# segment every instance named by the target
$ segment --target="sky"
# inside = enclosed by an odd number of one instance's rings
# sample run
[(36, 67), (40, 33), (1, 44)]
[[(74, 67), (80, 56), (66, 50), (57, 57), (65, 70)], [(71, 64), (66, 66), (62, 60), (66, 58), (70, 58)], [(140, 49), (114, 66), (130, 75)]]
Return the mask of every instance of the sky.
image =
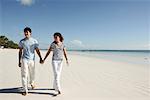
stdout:
[(40, 48), (44, 49), (48, 48), (50, 44), (53, 40), (53, 34), (56, 32), (60, 32), (64, 37), (64, 42), (68, 50), (69, 49), (141, 49), (150, 49), (150, 0), (0, 0), (0, 35), (4, 35), (11, 39), (17, 43), (24, 37), (23, 30), (26, 27), (30, 27), (32, 30), (32, 36), (39, 41)]

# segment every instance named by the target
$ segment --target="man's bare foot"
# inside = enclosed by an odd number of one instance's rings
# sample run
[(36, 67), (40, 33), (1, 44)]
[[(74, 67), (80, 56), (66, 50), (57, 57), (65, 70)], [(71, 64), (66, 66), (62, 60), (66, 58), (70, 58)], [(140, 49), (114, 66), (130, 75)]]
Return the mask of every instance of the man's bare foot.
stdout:
[(25, 96), (29, 93), (26, 92), (22, 92), (22, 95)]

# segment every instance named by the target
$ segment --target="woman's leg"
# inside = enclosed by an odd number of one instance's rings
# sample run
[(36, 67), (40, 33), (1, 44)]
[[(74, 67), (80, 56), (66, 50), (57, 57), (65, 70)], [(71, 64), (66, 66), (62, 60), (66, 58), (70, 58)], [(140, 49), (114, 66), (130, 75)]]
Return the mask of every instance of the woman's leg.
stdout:
[(56, 81), (57, 75), (57, 71), (56, 73), (57, 69), (56, 71), (57, 67), (57, 62), (56, 61), (52, 61), (52, 64), (54, 76), (53, 87), (56, 91), (57, 89)]
[(60, 82), (60, 78), (62, 67), (62, 61), (52, 61), (52, 63), (54, 74), (54, 81), (53, 86), (56, 91), (61, 91)]
[(62, 61), (60, 61), (58, 62), (57, 73), (57, 86), (59, 91), (61, 91), (60, 81), (62, 68)]

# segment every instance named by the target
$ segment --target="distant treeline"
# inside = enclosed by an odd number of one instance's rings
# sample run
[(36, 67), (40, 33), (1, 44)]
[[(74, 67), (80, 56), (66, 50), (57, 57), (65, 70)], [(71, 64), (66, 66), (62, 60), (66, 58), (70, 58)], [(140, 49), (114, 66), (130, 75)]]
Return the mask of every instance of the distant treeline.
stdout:
[(18, 44), (13, 42), (14, 41), (10, 40), (5, 36), (0, 36), (0, 47), (3, 48), (10, 48), (17, 49), (18, 48)]

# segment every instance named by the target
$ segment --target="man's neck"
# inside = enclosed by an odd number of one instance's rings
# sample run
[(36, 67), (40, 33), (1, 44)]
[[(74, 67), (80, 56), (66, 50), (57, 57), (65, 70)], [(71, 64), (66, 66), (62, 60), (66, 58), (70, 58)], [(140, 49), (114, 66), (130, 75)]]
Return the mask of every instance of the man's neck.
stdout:
[(30, 39), (32, 37), (25, 37), (26, 39)]

